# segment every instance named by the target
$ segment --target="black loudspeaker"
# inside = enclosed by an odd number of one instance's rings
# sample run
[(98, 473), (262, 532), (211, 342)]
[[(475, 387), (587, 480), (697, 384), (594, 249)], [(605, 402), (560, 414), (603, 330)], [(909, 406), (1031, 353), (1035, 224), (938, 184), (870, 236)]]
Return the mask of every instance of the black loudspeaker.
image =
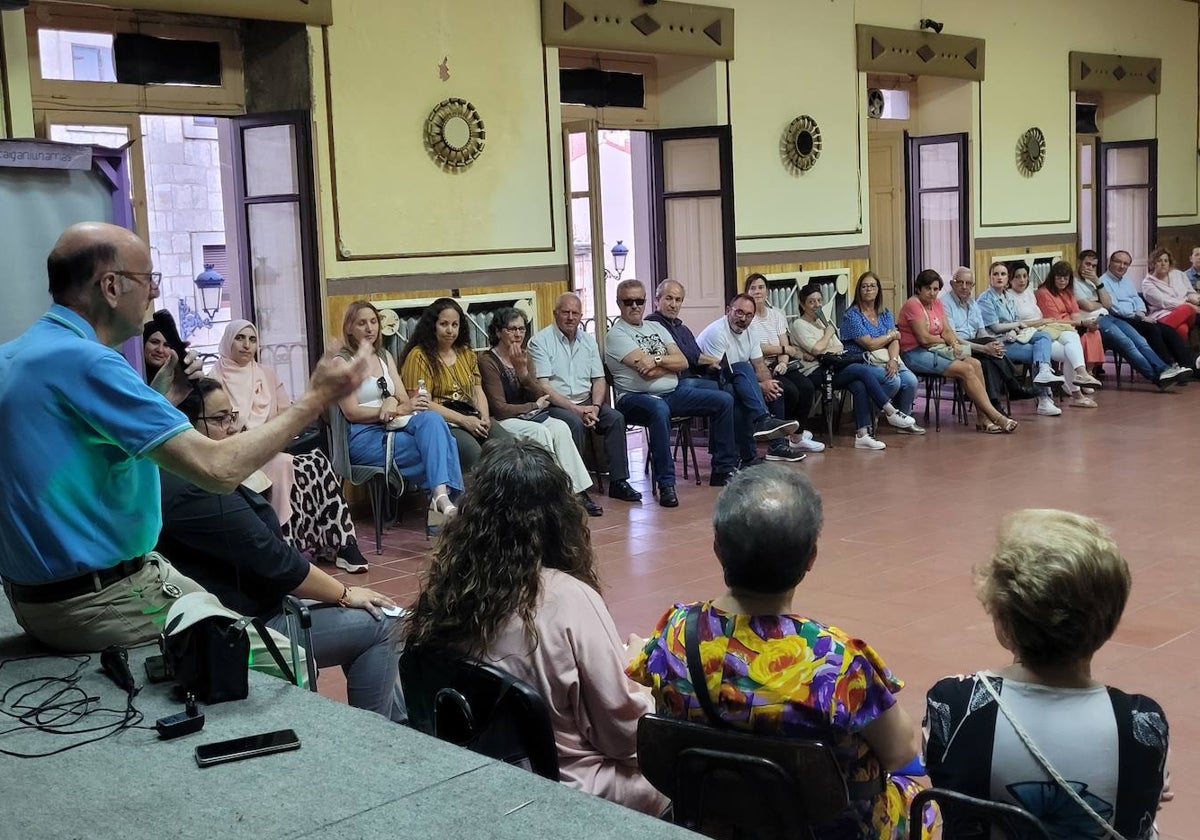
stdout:
[(1076, 134), (1100, 134), (1097, 122), (1097, 115), (1098, 105), (1093, 103), (1076, 103)]

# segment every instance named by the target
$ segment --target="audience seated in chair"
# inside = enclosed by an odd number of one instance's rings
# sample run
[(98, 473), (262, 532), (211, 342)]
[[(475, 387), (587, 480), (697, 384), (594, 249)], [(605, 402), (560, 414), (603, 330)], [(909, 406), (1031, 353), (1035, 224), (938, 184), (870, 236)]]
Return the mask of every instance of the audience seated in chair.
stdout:
[(1110, 308), (1113, 299), (1097, 277), (1099, 256), (1095, 251), (1088, 249), (1079, 253), (1078, 276), (1074, 284), (1075, 295), (1080, 308), (1086, 313), (1098, 313), (1097, 323), (1104, 345), (1128, 361), (1139, 374), (1162, 389), (1181, 384), (1192, 377), (1191, 371), (1174, 364), (1169, 364), (1152, 349), (1146, 340), (1129, 321), (1119, 317)]
[(734, 432), (734, 401), (730, 395), (718, 389), (694, 387), (683, 374), (691, 368), (688, 358), (662, 324), (644, 317), (647, 299), (644, 285), (638, 280), (625, 280), (617, 285), (616, 295), (622, 316), (608, 331), (605, 346), (605, 357), (612, 373), (617, 394), (617, 407), (629, 423), (646, 426), (648, 431), (650, 455), (660, 506), (676, 508), (675, 470), (670, 448), (670, 421), (672, 417), (704, 416), (709, 418), (709, 435), (712, 470), (710, 486), (722, 486), (740, 465)]
[(509, 440), (513, 436), (502, 426), (492, 422), (486, 396), (482, 389), (477, 357), (471, 346), (464, 313), (457, 302), (449, 298), (440, 298), (427, 307), (416, 324), (399, 359), (400, 371), (411, 396), (415, 396), (422, 380), (429, 394), (430, 408), (447, 422), (456, 443), (462, 473), (469, 474), (479, 460), (483, 444), (491, 440)]
[[(890, 399), (899, 391), (900, 378), (889, 378), (885, 368), (867, 363), (864, 354), (854, 345), (850, 355), (857, 361), (848, 361), (845, 347), (837, 335), (837, 328), (826, 319), (822, 311), (823, 295), (820, 285), (811, 282), (799, 292), (802, 315), (790, 324), (791, 340), (802, 350), (804, 360), (801, 369), (817, 387), (824, 388), (826, 376), (832, 376), (832, 388), (848, 390), (852, 395), (856, 426), (855, 449), (882, 450), (887, 446), (871, 434), (877, 412), (882, 411), (887, 423), (897, 429), (910, 429), (917, 426), (915, 419), (894, 407)], [(841, 360), (834, 362), (825, 361), (831, 357)]]
[[(1102, 367), (1104, 360), (1104, 349), (1098, 314), (1085, 312), (1080, 308), (1075, 292), (1074, 272), (1069, 262), (1059, 260), (1053, 264), (1045, 280), (1036, 293), (1035, 298), (1041, 315), (1050, 323), (1070, 324), (1077, 332), (1082, 348), (1085, 364), (1088, 368), (1097, 369)], [(1094, 386), (1081, 387), (1083, 394), (1087, 395)]]
[(393, 464), (399, 473), (430, 492), (429, 527), (438, 527), (457, 511), (452, 496), (464, 488), (457, 444), (445, 419), (435, 410), (429, 396), (407, 389), (389, 352), (382, 348), (378, 311), (370, 302), (360, 300), (350, 304), (343, 319), (344, 354), (355, 352), (362, 343), (374, 347), (375, 353), (372, 370), (357, 392), (338, 402), (340, 409), (349, 422), (349, 449), (352, 464), (384, 466), (387, 449), (386, 435), (392, 435)]
[[(918, 384), (916, 376), (906, 367), (900, 356), (899, 334), (892, 312), (882, 304), (882, 293), (880, 281), (872, 271), (861, 274), (856, 283), (852, 302), (842, 317), (838, 336), (842, 342), (860, 347), (864, 351), (866, 363), (882, 368), (884, 373), (883, 386), (899, 412), (911, 417)], [(913, 426), (896, 428), (897, 433), (911, 435), (924, 435), (926, 430), (914, 423)]]
[(535, 334), (529, 342), (528, 351), (533, 363), (534, 372), (550, 402), (549, 411), (551, 416), (564, 422), (570, 427), (576, 448), (582, 454), (584, 450), (584, 434), (587, 429), (603, 437), (609, 472), (609, 497), (628, 502), (641, 502), (642, 494), (630, 485), (625, 419), (621, 413), (608, 405), (603, 361), (595, 338), (580, 328), (582, 309), (579, 297), (572, 292), (560, 296), (553, 311), (554, 323)]
[(480, 372), (491, 415), (516, 438), (535, 441), (553, 453), (557, 462), (571, 478), (572, 486), (590, 516), (600, 516), (604, 511), (586, 492), (594, 484), (580, 452), (576, 447), (569, 425), (549, 414), (550, 398), (534, 375), (526, 348), (529, 335), (528, 317), (516, 307), (505, 307), (495, 312), (488, 329), (490, 349), (479, 357)]
[[(1002, 338), (987, 330), (982, 310), (974, 295), (974, 275), (970, 269), (964, 266), (955, 270), (949, 288), (939, 295), (949, 323), (958, 338), (970, 347), (972, 357), (980, 363), (989, 399), (996, 405), (1000, 405), (1006, 396), (1012, 401), (1045, 397), (1049, 401), (1049, 387), (1042, 385), (1030, 388), (1022, 382), (1009, 358), (1006, 345)], [(1041, 340), (1048, 348), (1049, 336), (1041, 336)]]
[(1189, 338), (1190, 329), (1195, 326), (1200, 306), (1200, 292), (1195, 291), (1183, 273), (1175, 268), (1171, 252), (1165, 248), (1157, 248), (1150, 254), (1150, 270), (1142, 281), (1141, 292), (1148, 308), (1148, 313), (1151, 318), (1176, 330), (1185, 343)]
[(768, 407), (777, 418), (795, 420), (800, 428), (785, 440), (774, 440), (768, 446), (767, 460), (792, 461), (802, 460), (808, 453), (818, 453), (825, 450), (826, 445), (814, 439), (811, 431), (805, 428), (812, 413), (816, 391), (811, 381), (793, 363), (800, 358), (800, 350), (792, 344), (788, 331), (788, 321), (784, 313), (770, 304), (766, 277), (759, 273), (752, 273), (747, 277), (743, 290), (755, 303), (755, 315), (748, 329), (752, 341), (757, 342), (763, 354), (763, 361), (783, 390), (780, 398), (768, 403)]
[(524, 440), (490, 445), (481, 458), (459, 515), (447, 524), (435, 549), (428, 577), (411, 614), (407, 643), (416, 647), (432, 643), (495, 664), (539, 690), (549, 707), (556, 740), (563, 783), (651, 814), (661, 813), (667, 803), (637, 771), (636, 731), (639, 718), (653, 708), (652, 699), (623, 675), (627, 656), (601, 595), (586, 519), (568, 478), (543, 447)]
[(1041, 821), (1054, 837), (1108, 837), (1107, 824), (1124, 838), (1154, 838), (1153, 821), (1160, 802), (1170, 798), (1166, 769), (1168, 730), (1164, 712), (1153, 699), (1107, 687), (1091, 677), (1092, 658), (1113, 634), (1128, 600), (1130, 569), (1110, 534), (1091, 518), (1056, 510), (1026, 510), (1011, 515), (1003, 522), (991, 559), (976, 572), (976, 591), (993, 623), (998, 641), (1013, 654), (1013, 663), (1001, 669), (942, 679), (928, 693), (925, 725), (927, 770), (935, 786), (1021, 806)]
[[(175, 565), (220, 600), (224, 606), (241, 614), (262, 617), (269, 628), (286, 634), (287, 621), (281, 610), (284, 596), (289, 595), (337, 606), (312, 610), (312, 649), (307, 652), (320, 667), (340, 665), (346, 674), (348, 702), (398, 721), (406, 719), (398, 682), (398, 623), (380, 613), (380, 606), (396, 606), (390, 598), (367, 588), (345, 586), (305, 559), (284, 539), (274, 510), (254, 488), (254, 475), (228, 495), (217, 495), (167, 471), (161, 471), (163, 524), (157, 550), (170, 554)], [(179, 407), (199, 432), (216, 441), (239, 433), (238, 415), (219, 381), (202, 378)]]
[(1107, 272), (1099, 278), (1099, 284), (1107, 295), (1109, 300), (1108, 310), (1114, 315), (1122, 319), (1143, 337), (1157, 356), (1188, 370), (1194, 369), (1197, 357), (1195, 352), (1189, 349), (1188, 343), (1173, 327), (1154, 319), (1148, 313), (1146, 302), (1140, 294), (1141, 286), (1126, 276), (1133, 259), (1127, 251), (1119, 250), (1110, 255)]
[[(271, 495), (272, 505), (279, 517), (285, 540), (302, 552), (309, 551), (317, 561), (330, 562), (351, 573), (366, 572), (369, 565), (359, 549), (351, 513), (330, 460), (320, 449), (299, 455), (279, 453), (263, 469), (275, 488)], [(257, 428), (291, 405), (291, 398), (273, 369), (257, 360), (259, 349), (257, 329), (248, 321), (235, 319), (227, 325), (219, 346), (219, 357), (211, 375), (222, 383), (243, 429)]]
[(979, 361), (973, 358), (950, 325), (939, 295), (943, 284), (940, 276), (935, 270), (927, 269), (919, 273), (914, 282), (914, 295), (900, 308), (899, 319), (901, 357), (913, 373), (948, 377), (960, 381), (967, 396), (975, 404), (978, 414), (976, 430), (987, 433), (1010, 433), (1016, 430), (1018, 423), (1002, 414), (989, 399)]
[[(705, 705), (736, 729), (767, 735), (830, 741), (849, 782), (875, 781), (910, 764), (919, 751), (916, 728), (894, 696), (904, 686), (868, 644), (797, 611), (792, 603), (795, 590), (816, 561), (822, 514), (821, 499), (803, 473), (770, 463), (740, 472), (719, 496), (713, 513), (714, 549), (724, 572), (727, 592), (711, 600), (669, 609), (627, 670), (635, 680), (653, 688), (658, 714), (701, 722), (709, 720)], [(908, 803), (920, 786), (902, 774), (891, 774), (873, 799), (855, 800), (837, 820), (815, 833), (818, 840), (888, 840), (907, 837)], [(704, 703), (689, 675), (687, 644), (697, 644), (708, 703)], [(684, 638), (691, 615), (699, 638)]]

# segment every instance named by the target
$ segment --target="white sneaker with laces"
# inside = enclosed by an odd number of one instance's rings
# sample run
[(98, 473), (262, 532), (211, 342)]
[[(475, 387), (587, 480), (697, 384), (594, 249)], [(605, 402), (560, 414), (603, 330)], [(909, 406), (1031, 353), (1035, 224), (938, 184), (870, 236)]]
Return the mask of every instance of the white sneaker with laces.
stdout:
[(826, 448), (825, 444), (815, 440), (811, 432), (805, 429), (799, 437), (793, 436), (789, 441), (791, 446), (802, 451), (816, 453), (823, 452)]
[(1046, 385), (1050, 384), (1061, 383), (1065, 381), (1063, 377), (1055, 373), (1048, 363), (1042, 363), (1039, 367), (1037, 374), (1034, 378), (1034, 383), (1038, 385)]
[(886, 449), (886, 444), (873, 438), (868, 434), (865, 434), (856, 436), (854, 445), (856, 449), (881, 450)]
[(1062, 414), (1062, 410), (1054, 402), (1049, 396), (1038, 397), (1036, 413), (1043, 416), (1058, 416)]
[(916, 423), (915, 419), (897, 410), (889, 415), (885, 415), (886, 422), (893, 427), (899, 429), (906, 429), (914, 427)]

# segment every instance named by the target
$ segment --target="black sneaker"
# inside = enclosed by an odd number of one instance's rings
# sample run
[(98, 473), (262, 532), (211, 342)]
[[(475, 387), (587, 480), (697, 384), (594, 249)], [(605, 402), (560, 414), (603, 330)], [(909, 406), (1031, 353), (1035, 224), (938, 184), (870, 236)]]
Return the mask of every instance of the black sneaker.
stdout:
[(678, 507), (679, 503), (674, 484), (668, 485), (663, 484), (658, 486), (658, 499), (660, 506), (671, 508)]
[(800, 425), (794, 420), (784, 420), (767, 415), (755, 420), (753, 436), (756, 441), (771, 440), (784, 437), (797, 431)]
[(340, 549), (335, 560), (335, 566), (352, 574), (365, 573), (368, 569), (368, 562), (359, 549), (355, 541), (345, 545)]
[(619, 480), (610, 483), (608, 494), (611, 498), (628, 502), (640, 502), (643, 498), (642, 493), (633, 488), (627, 480)]
[(803, 460), (808, 456), (804, 452), (794, 448), (786, 441), (773, 441), (769, 447), (766, 457), (767, 461), (799, 462)]
[(739, 470), (759, 465), (765, 462), (764, 457), (755, 455), (753, 458), (742, 460), (739, 465)]
[(581, 491), (578, 495), (580, 502), (586, 510), (589, 516), (598, 517), (603, 514), (603, 508), (592, 499), (586, 491)]
[(709, 481), (709, 486), (716, 487), (721, 487), (725, 486), (735, 473), (733, 472), (713, 472)]

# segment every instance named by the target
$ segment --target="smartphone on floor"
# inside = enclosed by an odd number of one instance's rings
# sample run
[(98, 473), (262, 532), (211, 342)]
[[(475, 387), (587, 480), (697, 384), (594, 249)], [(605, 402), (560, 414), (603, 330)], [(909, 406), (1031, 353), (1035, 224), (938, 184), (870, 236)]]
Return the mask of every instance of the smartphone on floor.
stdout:
[(300, 742), (294, 730), (287, 729), (202, 745), (195, 748), (196, 763), (202, 768), (224, 763), (280, 752), (299, 749)]

